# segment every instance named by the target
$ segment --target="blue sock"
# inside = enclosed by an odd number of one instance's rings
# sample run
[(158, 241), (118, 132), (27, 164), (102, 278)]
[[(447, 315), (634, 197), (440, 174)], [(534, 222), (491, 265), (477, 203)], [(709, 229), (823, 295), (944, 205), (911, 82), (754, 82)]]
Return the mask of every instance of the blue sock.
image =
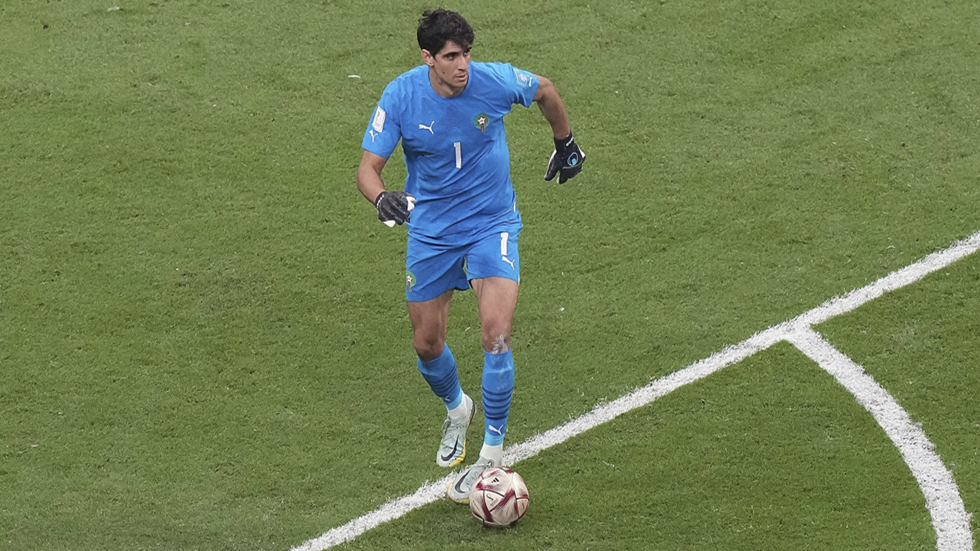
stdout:
[(485, 351), (485, 360), (482, 376), (482, 388), (485, 422), (485, 432), (484, 443), (491, 446), (502, 445), (507, 423), (515, 379), (515, 369), (512, 354), (510, 350), (501, 354), (492, 354)]
[(456, 362), (448, 346), (445, 345), (442, 354), (432, 360), (426, 361), (418, 360), (418, 369), (434, 393), (443, 400), (446, 405), (447, 409), (453, 409), (461, 404), (463, 395), (458, 378)]

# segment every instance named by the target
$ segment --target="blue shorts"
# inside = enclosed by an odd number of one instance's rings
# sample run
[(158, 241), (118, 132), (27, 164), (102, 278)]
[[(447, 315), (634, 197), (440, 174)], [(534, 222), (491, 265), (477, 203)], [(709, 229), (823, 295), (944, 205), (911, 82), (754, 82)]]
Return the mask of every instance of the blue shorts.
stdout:
[(491, 232), (466, 243), (447, 245), (409, 236), (406, 259), (406, 297), (409, 302), (422, 302), (434, 299), (451, 289), (468, 290), (470, 280), (491, 277), (501, 277), (520, 282), (520, 261), (518, 249), (518, 237), (522, 226), (518, 224), (502, 226), (495, 232)]

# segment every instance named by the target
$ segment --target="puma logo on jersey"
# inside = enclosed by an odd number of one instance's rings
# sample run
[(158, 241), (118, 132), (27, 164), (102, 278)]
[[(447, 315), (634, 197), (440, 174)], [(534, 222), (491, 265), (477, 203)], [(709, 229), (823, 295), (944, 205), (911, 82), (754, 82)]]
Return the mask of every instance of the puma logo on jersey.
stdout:
[(429, 130), (431, 134), (434, 135), (434, 132), (432, 127), (434, 126), (434, 121), (427, 126), (425, 125), (420, 123), (419, 125), (419, 129)]
[(511, 265), (512, 269), (516, 269), (515, 265), (515, 261), (513, 261), (509, 259), (505, 256), (502, 256), (502, 260), (506, 262)]

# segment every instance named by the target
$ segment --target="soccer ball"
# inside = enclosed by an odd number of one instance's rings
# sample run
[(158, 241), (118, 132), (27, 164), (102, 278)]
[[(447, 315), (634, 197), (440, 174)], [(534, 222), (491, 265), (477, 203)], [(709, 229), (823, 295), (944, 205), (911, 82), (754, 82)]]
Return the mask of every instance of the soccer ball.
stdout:
[(480, 476), (479, 480), (474, 484), (469, 497), (470, 508), (475, 517), (481, 521), (485, 526), (498, 527), (507, 527), (517, 522), (526, 513), (529, 503), (529, 496), (526, 484), (520, 475), (510, 469), (498, 467), (486, 470)]

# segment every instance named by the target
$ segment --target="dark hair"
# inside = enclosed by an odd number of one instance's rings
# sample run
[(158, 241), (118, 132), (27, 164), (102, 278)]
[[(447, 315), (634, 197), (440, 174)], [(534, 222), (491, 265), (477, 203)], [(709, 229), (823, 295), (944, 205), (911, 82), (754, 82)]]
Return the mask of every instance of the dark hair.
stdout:
[(420, 48), (428, 51), (434, 56), (443, 48), (448, 41), (454, 42), (465, 50), (469, 50), (472, 46), (475, 36), (473, 28), (468, 23), (459, 13), (439, 8), (435, 10), (426, 10), (420, 19), (417, 33), (417, 37)]

